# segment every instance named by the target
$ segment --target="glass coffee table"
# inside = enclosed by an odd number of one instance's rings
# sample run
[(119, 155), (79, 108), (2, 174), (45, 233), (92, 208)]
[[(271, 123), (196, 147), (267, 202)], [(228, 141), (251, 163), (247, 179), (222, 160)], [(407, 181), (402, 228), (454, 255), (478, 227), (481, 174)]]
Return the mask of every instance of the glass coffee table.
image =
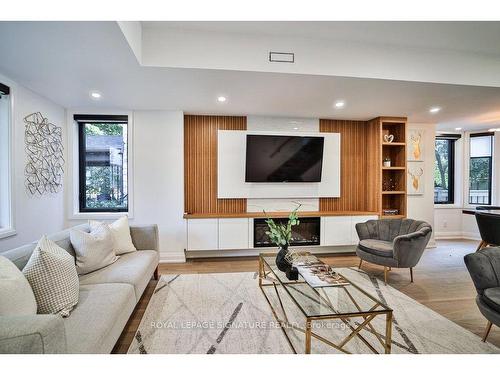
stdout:
[[(300, 274), (297, 281), (292, 281), (287, 278), (285, 273), (278, 269), (275, 262), (276, 253), (260, 253), (259, 258), (259, 285), (273, 313), (294, 353), (297, 353), (297, 349), (293, 344), (288, 331), (292, 329), (304, 334), (305, 346), (303, 353), (311, 354), (311, 340), (314, 338), (343, 353), (352, 353), (346, 349), (346, 344), (356, 337), (374, 353), (380, 353), (375, 346), (382, 346), (381, 352), (389, 354), (391, 350), (392, 318), (393, 310), (347, 279), (342, 275), (348, 285), (313, 287), (304, 280)], [(349, 329), (349, 334), (339, 342), (335, 343), (318, 332), (313, 332), (315, 322), (322, 321), (338, 320)], [(303, 325), (290, 322), (286, 312), (295, 306), (299, 310), (295, 316), (301, 316)], [(385, 331), (382, 335), (375, 329), (373, 320), (380, 315), (385, 318)], [(307, 252), (300, 253), (308, 259), (318, 259)], [(369, 341), (367, 335), (373, 335)], [(294, 306), (289, 306), (291, 302)]]

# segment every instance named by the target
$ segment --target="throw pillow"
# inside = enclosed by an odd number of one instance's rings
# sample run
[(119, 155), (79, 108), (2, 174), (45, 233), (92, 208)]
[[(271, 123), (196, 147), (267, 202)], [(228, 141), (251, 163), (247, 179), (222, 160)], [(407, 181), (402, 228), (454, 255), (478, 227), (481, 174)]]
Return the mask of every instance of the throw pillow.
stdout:
[[(136, 251), (136, 249), (132, 241), (129, 224), (127, 216), (123, 216), (109, 225), (109, 227), (113, 235), (114, 241), (114, 249), (116, 255), (120, 255)], [(92, 231), (100, 225), (102, 224), (100, 221), (89, 220), (89, 225)]]
[(21, 271), (8, 259), (6, 257), (0, 256), (0, 316), (10, 316), (33, 315), (37, 314), (37, 306), (34, 294), (29, 283)]
[(114, 252), (114, 239), (110, 229), (106, 224), (102, 224), (94, 228), (90, 233), (75, 229), (70, 230), (70, 239), (76, 255), (76, 267), (79, 274), (86, 274), (114, 263), (118, 259)]
[(32, 288), (38, 307), (38, 314), (59, 314), (64, 317), (68, 316), (73, 308), (78, 303), (79, 293), (79, 282), (74, 259), (68, 252), (60, 247), (52, 241), (43, 236), (31, 256), (26, 265), (22, 271)]

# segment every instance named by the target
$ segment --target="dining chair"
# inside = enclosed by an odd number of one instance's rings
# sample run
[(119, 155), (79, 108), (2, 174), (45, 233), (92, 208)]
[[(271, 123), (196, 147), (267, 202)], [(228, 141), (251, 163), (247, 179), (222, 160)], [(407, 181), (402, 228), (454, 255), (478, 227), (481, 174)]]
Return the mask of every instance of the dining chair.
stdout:
[(476, 251), (478, 251), (488, 246), (500, 246), (500, 215), (477, 211), (475, 214), (476, 221), (478, 226), (481, 238), (481, 241)]

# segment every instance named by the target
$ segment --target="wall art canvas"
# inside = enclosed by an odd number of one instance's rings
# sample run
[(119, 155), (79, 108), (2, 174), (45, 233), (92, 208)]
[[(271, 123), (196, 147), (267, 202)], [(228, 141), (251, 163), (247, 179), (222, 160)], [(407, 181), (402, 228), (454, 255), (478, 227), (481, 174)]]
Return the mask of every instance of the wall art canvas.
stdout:
[(423, 165), (423, 163), (412, 161), (408, 163), (407, 170), (408, 175), (407, 180), (407, 191), (408, 195), (420, 195), (424, 194), (424, 187), (425, 181), (424, 183), (425, 175)]
[(423, 142), (425, 132), (424, 130), (416, 129), (410, 129), (408, 132), (408, 138), (407, 142), (408, 146), (408, 161), (424, 161), (424, 140)]
[(27, 160), (25, 170), (25, 185), (28, 192), (32, 195), (41, 195), (60, 192), (63, 184), (64, 160), (62, 137), (62, 128), (53, 124), (39, 112), (28, 115), (24, 118), (25, 128), (25, 147), (27, 156)]

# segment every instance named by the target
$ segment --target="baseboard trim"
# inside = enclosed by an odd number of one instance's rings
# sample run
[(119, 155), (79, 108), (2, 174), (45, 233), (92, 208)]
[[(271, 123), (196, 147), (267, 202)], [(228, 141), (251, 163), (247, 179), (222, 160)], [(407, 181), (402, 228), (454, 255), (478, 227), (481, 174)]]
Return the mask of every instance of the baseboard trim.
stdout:
[(184, 263), (186, 262), (186, 258), (184, 253), (160, 253), (160, 263)]
[(472, 240), (476, 240), (480, 241), (481, 239), (480, 235), (478, 233), (472, 232), (463, 232), (462, 237), (462, 238)]
[(435, 238), (436, 240), (453, 239), (460, 239), (463, 237), (463, 233), (461, 232), (436, 232), (435, 234)]
[(438, 231), (435, 235), (435, 239), (438, 240), (443, 240), (460, 239), (477, 240), (481, 240), (480, 236), (478, 233), (472, 232), (441, 232), (440, 234)]

